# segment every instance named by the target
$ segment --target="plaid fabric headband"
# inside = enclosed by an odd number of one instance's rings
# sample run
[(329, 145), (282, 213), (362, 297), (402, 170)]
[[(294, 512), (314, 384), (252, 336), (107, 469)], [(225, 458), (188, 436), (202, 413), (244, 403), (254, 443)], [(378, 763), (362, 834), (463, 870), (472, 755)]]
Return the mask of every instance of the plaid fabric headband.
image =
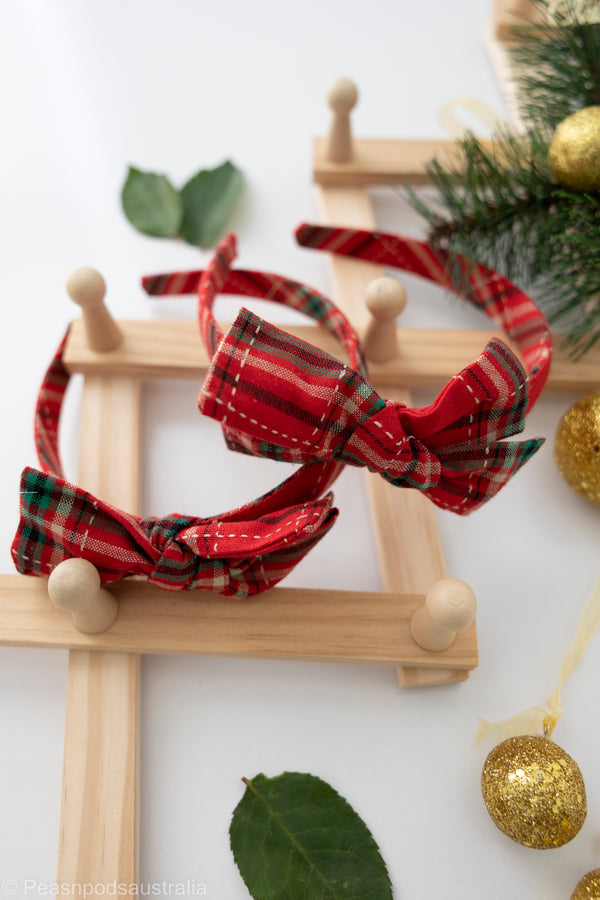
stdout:
[[(549, 370), (551, 343), (546, 321), (527, 296), (500, 276), (480, 266), (470, 273), (467, 297), (507, 330), (520, 347), (528, 367), (528, 375), (507, 345), (494, 338), (476, 361), (453, 378), (430, 407), (412, 411), (400, 403), (383, 400), (357, 370), (296, 339), (243, 309), (224, 338), (208, 322), (206, 310), (217, 289), (229, 290), (230, 245), (225, 241), (218, 253), (218, 280), (213, 272), (195, 273), (191, 283), (199, 290), (201, 320), (211, 348), (221, 336), (199, 399), (199, 410), (220, 422), (230, 449), (292, 462), (338, 461), (369, 468), (397, 486), (421, 489), (437, 506), (461, 514), (472, 511), (494, 496), (538, 448), (543, 441), (501, 442), (505, 438), (522, 431), (526, 412), (541, 390)], [(391, 236), (341, 229), (302, 226), (297, 232), (300, 243), (404, 268), (449, 287), (444, 264), (427, 245)]]
[[(549, 372), (552, 352), (552, 341), (547, 320), (532, 299), (506, 278), (480, 264), (469, 261), (459, 255), (451, 256), (443, 250), (434, 250), (428, 243), (391, 234), (354, 229), (302, 224), (295, 231), (296, 240), (303, 246), (393, 267), (409, 272), (457, 293), (456, 282), (462, 283), (461, 296), (482, 310), (489, 319), (509, 336), (517, 348), (526, 366), (529, 396), (527, 408), (531, 409), (541, 393)], [(457, 271), (451, 274), (451, 265)]]
[[(337, 460), (303, 466), (276, 488), (250, 504), (216, 517), (200, 518), (177, 515), (141, 518), (122, 512), (64, 480), (58, 449), (58, 427), (61, 408), (69, 377), (63, 362), (64, 338), (46, 374), (38, 398), (35, 420), (35, 442), (42, 471), (27, 467), (21, 477), (21, 519), (11, 550), (17, 570), (25, 574), (48, 575), (64, 558), (85, 557), (97, 567), (103, 584), (113, 582), (130, 575), (142, 575), (155, 585), (168, 590), (202, 588), (241, 598), (275, 586), (332, 527), (337, 515), (331, 494), (321, 497), (343, 467)], [(357, 336), (345, 318), (328, 300), (291, 281), (260, 273), (232, 273), (238, 290), (286, 303), (311, 314), (342, 340), (355, 365), (363, 367)], [(218, 329), (207, 309), (202, 320), (208, 342), (219, 340)], [(218, 283), (221, 260), (218, 255), (212, 263), (211, 275)], [(229, 252), (234, 253), (234, 244), (230, 241)]]

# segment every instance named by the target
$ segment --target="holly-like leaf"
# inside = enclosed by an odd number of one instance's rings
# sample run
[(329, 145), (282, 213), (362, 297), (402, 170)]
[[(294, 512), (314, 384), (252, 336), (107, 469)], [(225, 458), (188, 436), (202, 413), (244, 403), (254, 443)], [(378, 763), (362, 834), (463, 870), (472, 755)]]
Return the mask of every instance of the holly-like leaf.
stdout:
[(234, 812), (230, 828), (230, 842), (236, 864), (249, 891), (254, 900), (378, 900), (392, 900), (391, 886), (385, 863), (367, 826), (347, 802), (329, 784), (310, 774), (284, 773), (276, 778), (267, 778), (261, 773), (251, 780), (244, 780), (248, 788)]
[(133, 226), (144, 234), (160, 237), (173, 237), (179, 233), (183, 215), (183, 205), (179, 194), (169, 181), (165, 175), (141, 171), (130, 166), (121, 196), (122, 204), (125, 214)]
[(214, 169), (200, 171), (187, 182), (180, 191), (183, 204), (183, 222), (181, 228), (181, 235), (188, 243), (205, 248), (214, 246), (222, 234), (241, 192), (243, 183), (243, 175), (229, 160)]

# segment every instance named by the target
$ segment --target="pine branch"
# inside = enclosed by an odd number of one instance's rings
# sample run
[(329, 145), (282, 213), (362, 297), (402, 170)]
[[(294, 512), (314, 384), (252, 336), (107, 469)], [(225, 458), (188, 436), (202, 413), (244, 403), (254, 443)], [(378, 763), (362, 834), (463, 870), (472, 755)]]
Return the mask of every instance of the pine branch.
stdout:
[(544, 264), (546, 253), (544, 247), (541, 260), (531, 256), (533, 235), (541, 229), (552, 235), (554, 218), (548, 216), (549, 207), (557, 213), (564, 204), (563, 191), (549, 181), (550, 173), (546, 162), (548, 141), (537, 132), (527, 138), (501, 135), (491, 149), (471, 134), (459, 143), (460, 155), (456, 167), (449, 171), (435, 160), (427, 167), (430, 179), (438, 194), (438, 205), (430, 206), (416, 193), (411, 193), (411, 202), (430, 224), (429, 239), (434, 245), (485, 262), (493, 258), (494, 267), (499, 268), (510, 278), (528, 278)]
[(411, 203), (429, 224), (429, 240), (434, 246), (485, 264), (534, 293), (552, 323), (567, 331), (569, 344), (574, 355), (584, 352), (600, 335), (600, 269), (598, 251), (600, 244), (600, 195), (591, 195), (565, 189), (553, 181), (547, 162), (549, 138), (536, 130), (525, 136), (499, 135), (493, 145), (488, 145), (470, 134), (459, 143), (458, 163), (451, 171), (435, 160), (427, 168), (437, 195), (436, 204), (429, 204), (422, 196), (410, 191)]
[[(588, 105), (600, 105), (600, 24), (571, 24), (576, 11), (573, 0), (555, 14), (554, 24), (519, 31), (520, 48), (512, 52), (519, 65), (517, 75), (523, 118), (530, 123), (525, 135), (498, 134), (490, 144), (469, 135), (457, 143), (458, 161), (452, 169), (435, 160), (428, 165), (428, 172), (437, 196), (435, 204), (412, 191), (408, 193), (412, 204), (429, 225), (429, 240), (450, 253), (451, 272), (459, 269), (451, 264), (454, 253), (490, 266), (531, 292), (551, 322), (567, 334), (567, 342), (574, 357), (583, 354), (600, 336), (600, 193), (584, 193), (566, 189), (557, 184), (548, 165), (548, 150), (556, 125), (573, 112)], [(533, 0), (545, 14), (548, 0)]]
[[(533, 126), (553, 129), (568, 115), (577, 110), (590, 105), (600, 105), (600, 23), (573, 25), (574, 7), (571, 12), (567, 11), (556, 15), (556, 24), (543, 24), (533, 29), (518, 29), (518, 43), (510, 53), (515, 70), (519, 105), (523, 118)], [(541, 10), (545, 22), (548, 4), (545, 0), (534, 0), (535, 5)]]

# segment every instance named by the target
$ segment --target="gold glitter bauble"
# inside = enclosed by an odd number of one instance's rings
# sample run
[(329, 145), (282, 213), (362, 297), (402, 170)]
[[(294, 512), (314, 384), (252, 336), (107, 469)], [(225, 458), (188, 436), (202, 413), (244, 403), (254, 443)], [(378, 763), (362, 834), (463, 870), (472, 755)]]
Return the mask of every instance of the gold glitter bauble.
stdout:
[(557, 127), (548, 152), (548, 163), (557, 181), (563, 186), (577, 190), (594, 192), (600, 190), (600, 106), (590, 106), (578, 111), (564, 119)]
[(575, 761), (555, 743), (546, 738), (534, 736), (518, 736), (507, 739), (495, 747), (487, 757), (482, 772), (482, 792), (487, 809), (496, 826), (513, 840), (525, 846), (540, 849), (549, 849), (565, 845), (579, 832), (585, 820), (587, 811), (585, 788), (581, 773)]
[(570, 900), (600, 900), (600, 869), (596, 869), (586, 874), (579, 882), (571, 896)]
[(560, 473), (571, 488), (595, 504), (600, 504), (600, 391), (587, 396), (572, 406), (560, 421), (554, 441), (554, 457)]

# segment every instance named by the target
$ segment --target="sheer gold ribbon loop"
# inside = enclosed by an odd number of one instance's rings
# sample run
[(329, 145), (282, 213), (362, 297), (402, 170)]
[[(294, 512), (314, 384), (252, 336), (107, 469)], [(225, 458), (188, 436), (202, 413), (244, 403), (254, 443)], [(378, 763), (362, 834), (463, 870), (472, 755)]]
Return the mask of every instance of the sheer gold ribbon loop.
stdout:
[(565, 681), (577, 668), (590, 641), (600, 626), (600, 578), (599, 578), (583, 609), (579, 619), (575, 637), (564, 659), (557, 688), (547, 701), (546, 708), (532, 707), (512, 717), (494, 724), (481, 718), (476, 740), (489, 736), (498, 742), (509, 737), (527, 734), (538, 734), (550, 737), (563, 711), (563, 705), (560, 698), (560, 692)]
[(469, 97), (459, 97), (443, 106), (438, 112), (437, 116), (438, 122), (451, 137), (458, 140), (464, 137), (467, 132), (474, 132), (472, 128), (462, 122), (457, 112), (460, 107), (484, 126), (487, 131), (493, 133), (498, 130), (499, 117), (490, 107), (479, 101)]

